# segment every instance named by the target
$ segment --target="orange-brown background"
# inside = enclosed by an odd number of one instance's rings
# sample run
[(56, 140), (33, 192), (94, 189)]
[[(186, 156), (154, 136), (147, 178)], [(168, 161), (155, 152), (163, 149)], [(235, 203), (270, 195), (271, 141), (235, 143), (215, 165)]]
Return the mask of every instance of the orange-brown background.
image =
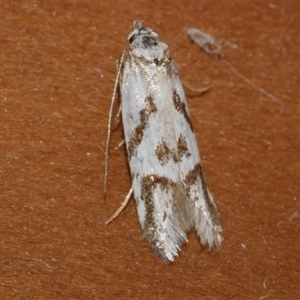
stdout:
[[(96, 3), (26, 2), (12, 3), (2, 1), (0, 8), (0, 202), (0, 299), (292, 299), (300, 299), (300, 230), (299, 97), (300, 4), (295, 3), (213, 3), (192, 2), (146, 3), (112, 2)], [(114, 129), (111, 143), (108, 191), (106, 201), (103, 195), (103, 171), (108, 112), (116, 71), (116, 60), (122, 51), (125, 40), (131, 30), (132, 20), (143, 19), (146, 25), (152, 27), (169, 46), (177, 65), (182, 81), (195, 89), (210, 85), (210, 91), (203, 96), (193, 95), (188, 97), (190, 109), (208, 183), (219, 208), (225, 240), (220, 251), (208, 249), (200, 245), (194, 231), (189, 234), (189, 243), (184, 245), (175, 263), (166, 265), (156, 258), (142, 237), (133, 200), (112, 224), (105, 228), (104, 223), (119, 206), (130, 187), (130, 179), (124, 147), (116, 151), (112, 150), (122, 139), (122, 125)], [(191, 27), (197, 27), (223, 41), (223, 56), (220, 60), (206, 54), (187, 39), (186, 30)], [(279, 101), (273, 101), (235, 75), (223, 61), (228, 60), (241, 74), (276, 97)]]

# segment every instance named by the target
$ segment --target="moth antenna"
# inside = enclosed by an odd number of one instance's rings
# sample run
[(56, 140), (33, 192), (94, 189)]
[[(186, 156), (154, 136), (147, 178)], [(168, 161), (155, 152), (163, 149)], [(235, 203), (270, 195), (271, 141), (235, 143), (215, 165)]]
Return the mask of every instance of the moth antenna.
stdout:
[(106, 144), (105, 157), (105, 162), (104, 181), (104, 193), (105, 195), (107, 191), (107, 187), (108, 167), (108, 157), (109, 147), (111, 132), (112, 115), (117, 89), (123, 63), (126, 50), (126, 45), (125, 43), (124, 49), (122, 53), (116, 78), (114, 86), (112, 98), (109, 113), (108, 124), (108, 128)]

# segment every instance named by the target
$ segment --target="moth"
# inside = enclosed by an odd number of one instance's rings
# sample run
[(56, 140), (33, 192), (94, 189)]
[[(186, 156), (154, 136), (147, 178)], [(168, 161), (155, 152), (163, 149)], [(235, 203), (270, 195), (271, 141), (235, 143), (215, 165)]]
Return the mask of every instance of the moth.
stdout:
[[(132, 181), (132, 187), (121, 207), (108, 222), (112, 220), (123, 209), (133, 193), (140, 225), (144, 236), (156, 254), (164, 261), (174, 261), (183, 243), (187, 242), (187, 234), (191, 229), (195, 228), (202, 244), (207, 244), (210, 248), (214, 246), (219, 247), (223, 239), (221, 226), (217, 209), (213, 198), (206, 185), (196, 140), (184, 91), (168, 47), (165, 43), (161, 41), (156, 33), (149, 28), (143, 27), (141, 21), (134, 21), (133, 30), (128, 36), (129, 48), (126, 58), (124, 49), (116, 82), (120, 79), (121, 109), (126, 146)], [(107, 143), (107, 153), (108, 151), (109, 137)], [(112, 110), (111, 105), (110, 118)]]

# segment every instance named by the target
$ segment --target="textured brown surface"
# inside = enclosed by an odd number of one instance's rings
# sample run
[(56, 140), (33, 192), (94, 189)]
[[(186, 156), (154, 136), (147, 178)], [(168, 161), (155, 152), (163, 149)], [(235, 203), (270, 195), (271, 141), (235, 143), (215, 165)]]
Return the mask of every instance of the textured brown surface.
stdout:
[[(299, 299), (300, 257), (300, 170), (299, 155), (300, 145), (299, 122), (300, 115), (299, 92), (300, 5), (296, 3), (283, 4), (191, 3), (176, 2), (168, 3), (75, 3), (45, 2), (41, 4), (13, 4), (2, 2), (0, 8), (0, 144), (0, 223), (1, 233), (0, 264), (0, 299), (286, 299)], [(119, 206), (130, 187), (130, 180), (124, 147), (115, 152), (113, 148), (122, 138), (122, 126), (117, 127), (112, 136), (107, 200), (103, 196), (103, 170), (108, 111), (116, 72), (115, 64), (134, 19), (145, 19), (145, 25), (152, 27), (169, 46), (183, 82), (196, 89), (209, 85), (212, 89), (206, 95), (189, 97), (190, 111), (202, 156), (204, 169), (209, 186), (215, 197), (221, 217), (225, 240), (220, 251), (210, 250), (200, 245), (194, 231), (189, 234), (190, 242), (184, 246), (176, 263), (166, 265), (158, 260), (142, 237), (138, 223), (133, 200), (113, 223), (105, 228), (104, 223)], [(190, 27), (198, 27), (223, 41), (223, 58), (219, 60), (206, 54), (188, 40), (185, 30)], [(253, 88), (235, 74), (222, 60), (228, 60), (244, 76), (278, 98), (277, 103)]]

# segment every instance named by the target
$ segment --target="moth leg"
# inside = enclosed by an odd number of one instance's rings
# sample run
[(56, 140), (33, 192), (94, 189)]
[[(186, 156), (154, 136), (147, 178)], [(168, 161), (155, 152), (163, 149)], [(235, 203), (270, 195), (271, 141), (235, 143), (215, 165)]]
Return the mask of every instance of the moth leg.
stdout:
[(115, 150), (117, 150), (123, 146), (125, 142), (125, 139), (123, 139), (115, 148)]
[(118, 110), (118, 111), (112, 123), (115, 123), (118, 118), (120, 117), (121, 111), (121, 103)]
[(133, 188), (131, 186), (131, 188), (122, 204), (121, 205), (118, 209), (105, 223), (107, 225), (111, 222), (117, 217), (119, 216), (119, 215), (126, 206), (129, 201), (131, 196), (133, 192)]

